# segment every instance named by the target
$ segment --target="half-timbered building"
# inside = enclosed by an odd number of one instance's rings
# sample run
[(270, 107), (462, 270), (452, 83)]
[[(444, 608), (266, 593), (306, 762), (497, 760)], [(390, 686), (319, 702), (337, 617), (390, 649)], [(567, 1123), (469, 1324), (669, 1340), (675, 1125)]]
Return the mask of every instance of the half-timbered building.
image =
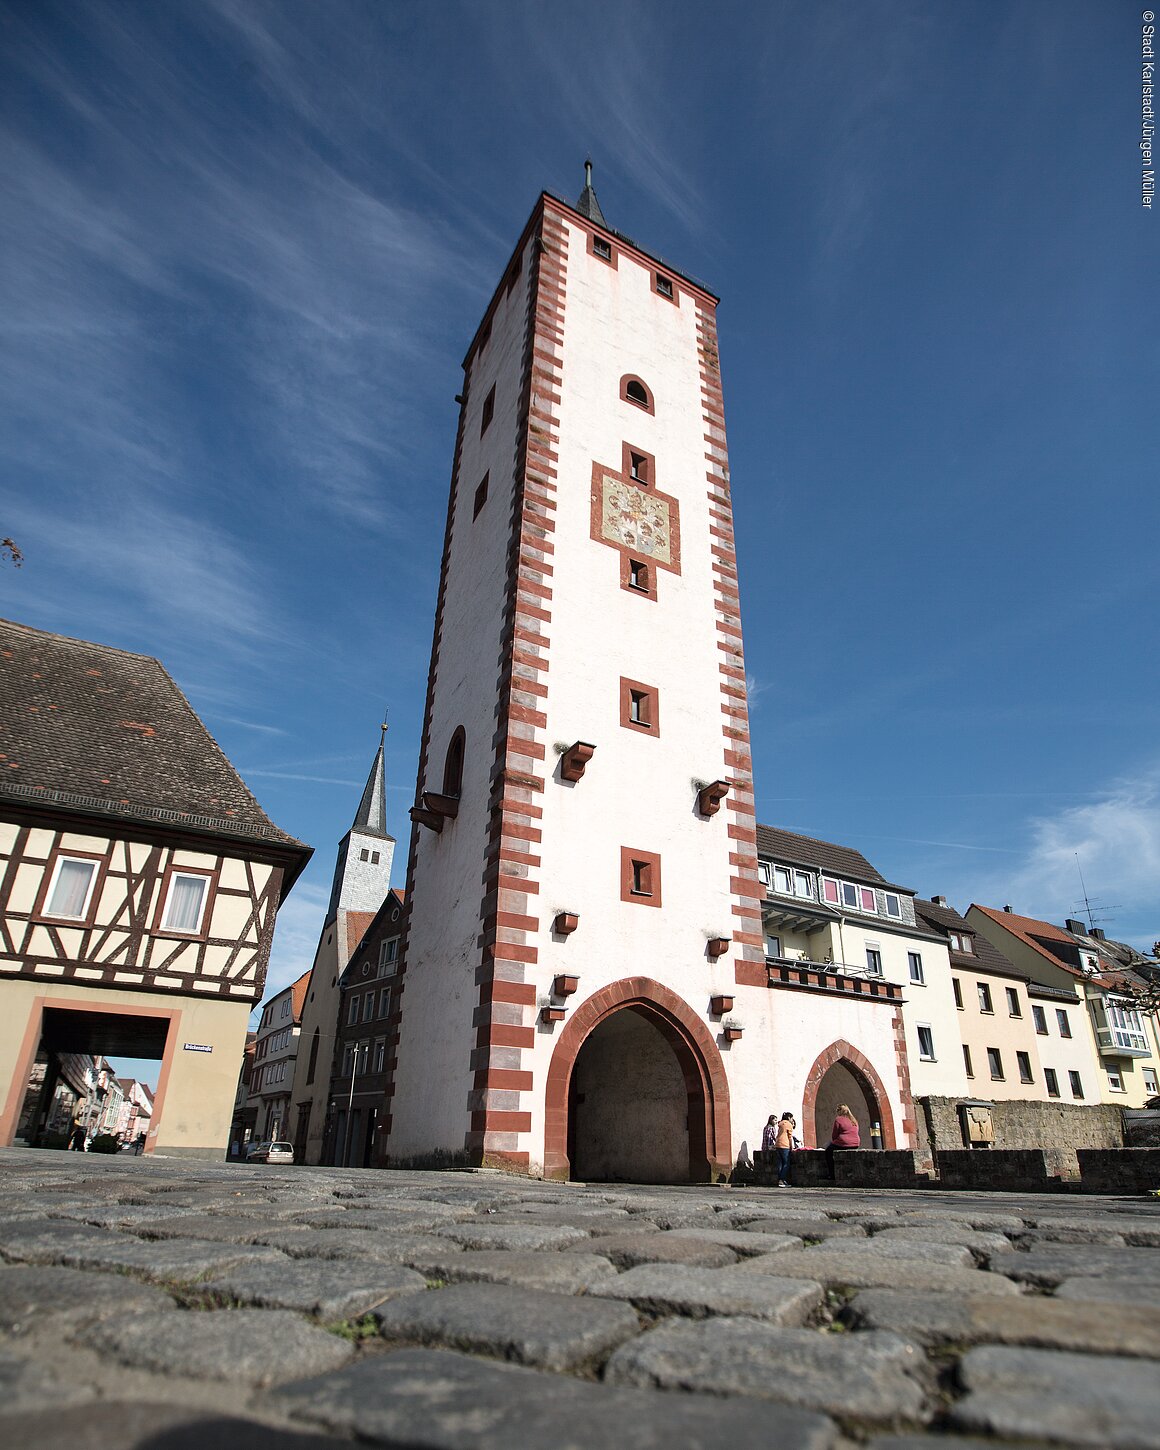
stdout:
[[(158, 1085), (146, 1151), (215, 1158), (225, 1152), (248, 1015), (262, 994), (277, 909), (311, 855), (310, 849), (273, 825), (160, 662), (150, 658), (0, 620), (0, 1144), (37, 1141), (62, 1055), (79, 1051), (159, 1060)], [(22, 1111), (33, 1066), (45, 1064), (44, 1090)]]

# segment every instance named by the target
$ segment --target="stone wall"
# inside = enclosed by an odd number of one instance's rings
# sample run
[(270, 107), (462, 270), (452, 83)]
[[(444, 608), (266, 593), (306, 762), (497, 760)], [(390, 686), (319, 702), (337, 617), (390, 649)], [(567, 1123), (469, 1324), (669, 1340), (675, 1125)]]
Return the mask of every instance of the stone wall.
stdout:
[(1160, 1147), (1140, 1147), (1112, 1151), (1104, 1150), (1080, 1149), (1078, 1154), (1084, 1189), (1090, 1192), (1120, 1194), (1148, 1193), (1160, 1189)]
[(1125, 1146), (1144, 1148), (1160, 1148), (1160, 1110), (1140, 1110), (1124, 1110), (1124, 1128)]
[[(1107, 1149), (1124, 1146), (1122, 1109), (1112, 1104), (1071, 1104), (1025, 1100), (1004, 1100), (993, 1102), (992, 1113), (995, 1135), (993, 1150), (1043, 1149), (1054, 1169), (1067, 1177), (1078, 1177), (1079, 1169), (1075, 1154), (1078, 1148)], [(921, 1156), (964, 1149), (957, 1099), (924, 1096), (916, 1102), (917, 1135), (916, 1152)]]
[[(958, 1189), (1012, 1192), (1041, 1192), (1062, 1190), (1066, 1182), (1059, 1172), (1061, 1155), (1058, 1150), (1020, 1149), (969, 1150), (960, 1148), (956, 1150), (940, 1150), (937, 1156), (939, 1186), (945, 1189)], [(1073, 1170), (1069, 1177), (1078, 1177), (1078, 1166), (1072, 1153)]]

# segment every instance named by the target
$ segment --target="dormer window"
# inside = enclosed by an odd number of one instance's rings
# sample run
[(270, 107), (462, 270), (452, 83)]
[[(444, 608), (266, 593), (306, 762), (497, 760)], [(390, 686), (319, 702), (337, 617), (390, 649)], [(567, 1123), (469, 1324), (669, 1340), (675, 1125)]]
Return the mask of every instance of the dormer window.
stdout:
[(854, 883), (822, 877), (822, 899), (828, 904), (863, 913), (877, 913), (877, 899), (873, 889)]
[(902, 913), (900, 899), (896, 894), (890, 893), (885, 893), (884, 895), (886, 914), (896, 919), (901, 919)]
[(953, 930), (949, 935), (951, 951), (967, 955), (974, 955), (973, 938), (970, 934)]

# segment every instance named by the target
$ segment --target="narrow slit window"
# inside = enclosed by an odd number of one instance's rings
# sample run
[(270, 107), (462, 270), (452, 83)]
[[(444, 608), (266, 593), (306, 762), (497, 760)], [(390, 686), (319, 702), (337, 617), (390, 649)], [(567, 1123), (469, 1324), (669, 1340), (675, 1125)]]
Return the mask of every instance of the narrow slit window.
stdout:
[(630, 699), (629, 717), (632, 723), (649, 725), (648, 696), (645, 691), (630, 690)]
[(489, 484), (489, 472), (485, 474), (475, 492), (473, 507), (473, 519), (477, 517), (483, 508), (488, 496)]
[(495, 384), (493, 384), (484, 401), (481, 418), (480, 436), (486, 433), (494, 415), (495, 397)]

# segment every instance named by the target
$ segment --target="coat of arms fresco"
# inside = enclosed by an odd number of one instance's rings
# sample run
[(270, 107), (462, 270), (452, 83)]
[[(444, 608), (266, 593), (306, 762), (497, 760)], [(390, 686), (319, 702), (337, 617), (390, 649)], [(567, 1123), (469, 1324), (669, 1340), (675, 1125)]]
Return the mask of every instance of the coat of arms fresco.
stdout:
[(613, 547), (630, 550), (665, 567), (673, 568), (675, 564), (673, 501), (665, 496), (605, 473), (600, 477), (599, 520), (600, 539)]

